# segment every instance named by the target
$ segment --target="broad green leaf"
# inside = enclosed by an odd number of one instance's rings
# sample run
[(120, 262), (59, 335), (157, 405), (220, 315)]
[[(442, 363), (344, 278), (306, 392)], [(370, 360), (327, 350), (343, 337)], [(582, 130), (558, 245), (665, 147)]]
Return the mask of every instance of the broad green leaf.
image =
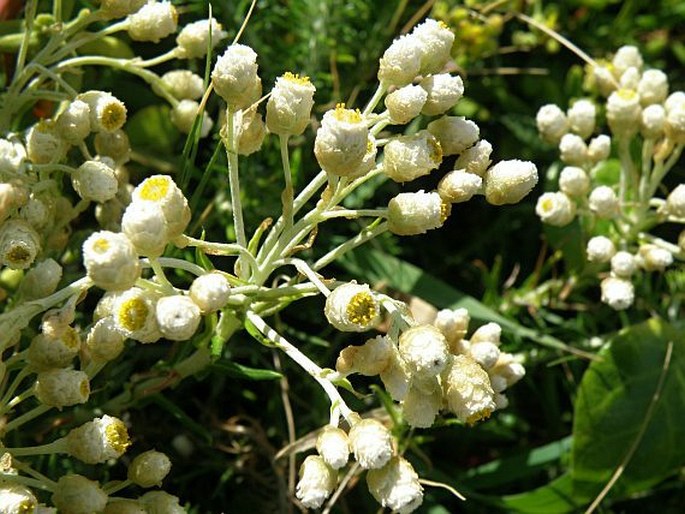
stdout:
[(256, 381), (269, 380), (276, 380), (282, 377), (281, 373), (272, 370), (253, 368), (229, 361), (222, 361), (211, 364), (211, 368), (223, 374), (236, 378)]
[(569, 473), (563, 475), (544, 486), (524, 493), (503, 497), (501, 505), (508, 512), (512, 512), (530, 514), (562, 514), (576, 511), (586, 503), (588, 499), (581, 499), (574, 495), (573, 486), (573, 481)]
[[(571, 474), (576, 492), (586, 492), (595, 496), (606, 484), (614, 472), (627, 456), (629, 449), (637, 441), (638, 446), (611, 494), (620, 496), (643, 490), (660, 481), (685, 465), (685, 446), (681, 443), (685, 438), (685, 336), (683, 324), (677, 327), (659, 319), (652, 319), (641, 324), (630, 327), (617, 335), (602, 355), (603, 359), (591, 365), (583, 376), (575, 405)], [(673, 351), (660, 395), (641, 439), (639, 433), (659, 383), (667, 346), (673, 342)]]

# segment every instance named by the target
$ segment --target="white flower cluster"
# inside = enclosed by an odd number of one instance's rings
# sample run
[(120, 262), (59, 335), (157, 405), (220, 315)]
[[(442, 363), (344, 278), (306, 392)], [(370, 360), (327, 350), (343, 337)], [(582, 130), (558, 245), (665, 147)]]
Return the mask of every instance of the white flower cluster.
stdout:
[[(685, 184), (668, 186), (662, 182), (681, 154), (685, 140), (685, 92), (670, 92), (666, 74), (656, 69), (645, 69), (642, 57), (636, 47), (624, 46), (617, 51), (610, 63), (589, 68), (588, 84), (604, 98), (576, 100), (566, 112), (552, 103), (541, 107), (537, 115), (537, 124), (541, 137), (550, 143), (558, 144), (561, 161), (566, 165), (559, 174), (559, 191), (545, 193), (537, 200), (536, 211), (543, 223), (558, 227), (569, 225), (577, 216), (583, 220), (582, 226), (594, 227), (602, 232), (587, 234), (586, 260), (599, 266), (610, 266), (609, 273), (601, 282), (601, 300), (617, 311), (630, 307), (636, 298), (632, 279), (640, 272), (663, 271), (677, 259), (685, 259), (685, 231), (681, 231), (677, 242), (669, 242), (651, 235), (649, 231), (661, 223), (685, 224)], [(602, 128), (597, 125), (599, 108), (605, 110), (609, 133), (592, 136)], [(620, 164), (619, 176), (612, 180), (607, 178), (606, 169), (611, 162)], [(640, 158), (631, 153), (631, 147), (638, 145), (642, 148)], [(659, 198), (658, 192), (666, 189), (671, 191), (665, 198)], [(612, 159), (612, 141), (614, 153), (619, 159)]]

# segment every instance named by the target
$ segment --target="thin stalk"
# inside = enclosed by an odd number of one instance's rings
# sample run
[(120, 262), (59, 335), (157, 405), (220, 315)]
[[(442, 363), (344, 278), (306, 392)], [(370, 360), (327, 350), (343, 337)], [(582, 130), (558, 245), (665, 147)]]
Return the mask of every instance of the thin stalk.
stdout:
[(45, 405), (39, 405), (31, 410), (16, 418), (11, 421), (5, 425), (4, 429), (4, 433), (6, 434), (13, 430), (19, 428), (26, 423), (38, 417), (46, 412), (52, 408)]
[(66, 443), (65, 439), (59, 439), (47, 444), (29, 447), (13, 448), (2, 448), (3, 451), (9, 453), (13, 456), (28, 456), (61, 453), (65, 452), (66, 448)]
[(288, 230), (293, 225), (294, 195), (294, 190), (292, 182), (292, 173), (290, 167), (288, 147), (289, 135), (280, 134), (279, 137), (280, 151), (284, 174), (285, 186), (281, 196), (283, 207), (282, 214), (285, 221), (284, 230)]
[[(227, 117), (226, 124), (226, 139), (225, 137), (228, 166), (228, 171), (231, 201), (233, 213), (234, 227), (236, 235), (236, 241), (239, 246), (243, 248), (247, 248), (247, 240), (246, 236), (240, 195), (241, 193), (239, 180), (238, 157), (235, 144), (234, 112), (233, 108), (229, 105), (226, 112)], [(242, 279), (247, 277), (247, 267), (241, 266), (239, 275)]]
[(388, 230), (388, 226), (387, 222), (378, 224), (372, 228), (367, 227), (360, 232), (357, 236), (339, 245), (317, 260), (312, 267), (313, 270), (317, 271), (329, 264), (341, 256), (383, 233)]

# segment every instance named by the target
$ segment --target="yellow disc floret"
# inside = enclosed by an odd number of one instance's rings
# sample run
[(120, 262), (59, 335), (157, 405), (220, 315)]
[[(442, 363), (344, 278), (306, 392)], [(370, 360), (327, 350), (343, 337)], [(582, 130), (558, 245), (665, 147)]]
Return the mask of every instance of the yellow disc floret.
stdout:
[(146, 179), (140, 188), (140, 198), (144, 200), (153, 201), (158, 201), (166, 197), (168, 193), (170, 184), (170, 178), (165, 176), (155, 176)]
[(307, 85), (311, 83), (309, 77), (305, 75), (301, 76), (298, 74), (294, 74), (291, 72), (284, 72), (283, 78), (289, 81), (299, 84), (303, 85)]
[(105, 427), (105, 436), (108, 443), (114, 451), (122, 455), (131, 444), (128, 432), (124, 423), (120, 420), (116, 418)]
[(121, 326), (127, 330), (134, 332), (143, 328), (150, 313), (149, 308), (145, 301), (139, 297), (135, 297), (123, 302), (118, 312), (118, 321)]
[(360, 326), (368, 326), (378, 315), (378, 306), (369, 292), (363, 291), (354, 295), (347, 306), (346, 313), (350, 322)]
[(362, 117), (361, 112), (357, 109), (354, 110), (346, 108), (344, 103), (340, 103), (336, 105), (335, 112), (334, 116), (338, 121), (348, 123), (359, 123), (362, 121)]

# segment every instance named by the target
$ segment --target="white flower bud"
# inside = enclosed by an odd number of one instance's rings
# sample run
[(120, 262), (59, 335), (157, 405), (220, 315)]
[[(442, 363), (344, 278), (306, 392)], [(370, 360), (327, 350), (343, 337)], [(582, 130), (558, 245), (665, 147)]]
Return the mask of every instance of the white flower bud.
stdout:
[(147, 514), (147, 513), (143, 506), (136, 500), (121, 499), (109, 500), (103, 514)]
[(186, 510), (179, 504), (179, 498), (163, 491), (150, 491), (139, 498), (139, 502), (145, 507), (146, 514), (186, 514)]
[(393, 86), (402, 87), (412, 82), (414, 78), (418, 75), (421, 67), (421, 60), (423, 56), (422, 43), (418, 38), (413, 35), (405, 35), (393, 41), (391, 45), (384, 53), (380, 60), (380, 64), (378, 74), (378, 79), (382, 85), (386, 87)]
[(0, 138), (0, 174), (5, 173), (13, 174), (18, 173), (20, 167), (26, 156), (26, 151), (22, 143), (17, 140)]
[(320, 127), (317, 131), (315, 140), (314, 151), (317, 160), (322, 169), (333, 175), (340, 176), (350, 176), (355, 174), (360, 166), (367, 152), (368, 138), (369, 134), (365, 119), (358, 110), (345, 109), (344, 104), (338, 104), (335, 109), (331, 109), (324, 114)]
[(337, 483), (337, 474), (324, 461), (320, 456), (310, 455), (305, 459), (300, 468), (299, 473), (300, 478), (296, 486), (296, 496), (300, 501), (304, 507), (318, 509), (333, 491)]
[(90, 119), (90, 109), (87, 103), (77, 99), (67, 105), (66, 109), (57, 116), (55, 123), (55, 128), (60, 137), (71, 144), (78, 144), (89, 135), (91, 130)]
[(408, 514), (420, 506), (423, 500), (423, 489), (419, 481), (419, 477), (409, 462), (402, 457), (398, 456), (392, 459), (387, 465), (380, 469), (372, 470), (367, 473), (367, 484), (372, 495), (382, 506), (400, 514)]
[(438, 139), (444, 156), (459, 154), (476, 143), (479, 137), (479, 128), (474, 122), (463, 117), (447, 116), (443, 117), (428, 124), (427, 130)]
[(596, 112), (596, 105), (591, 101), (586, 99), (582, 99), (575, 102), (571, 108), (568, 111), (567, 115), (569, 124), (572, 131), (584, 139), (588, 138), (593, 132), (595, 128)]
[(532, 162), (516, 160), (506, 160), (498, 163), (487, 171), (484, 177), (485, 185), (485, 193), (486, 199), (490, 204), (497, 205), (512, 204), (517, 203), (527, 195), (535, 186), (538, 180), (538, 174), (536, 166)]
[(599, 186), (592, 190), (589, 197), (589, 207), (598, 217), (610, 219), (614, 217), (618, 214), (619, 206), (619, 201), (613, 189), (608, 186)]
[(461, 77), (446, 73), (429, 76), (423, 79), (419, 84), (427, 93), (427, 98), (421, 112), (426, 115), (430, 116), (443, 114), (450, 109), (462, 98), (464, 91), (464, 86)]
[(62, 276), (62, 268), (53, 258), (49, 258), (42, 261), (29, 270), (24, 277), (20, 285), (20, 293), (24, 299), (31, 300), (45, 297), (53, 293), (56, 289)]
[(111, 315), (97, 321), (95, 325), (91, 328), (86, 337), (86, 345), (90, 352), (91, 358), (96, 361), (105, 362), (115, 359), (123, 350), (125, 337), (119, 332)]
[(661, 104), (667, 99), (669, 86), (668, 79), (665, 73), (660, 70), (654, 69), (644, 71), (641, 77), (637, 89), (637, 91), (640, 96), (640, 101), (643, 106), (654, 104)]
[(677, 91), (670, 94), (665, 100), (663, 105), (667, 112), (675, 109), (679, 109), (681, 106), (685, 105), (685, 92), (681, 91)]
[(124, 163), (129, 160), (131, 148), (128, 137), (123, 130), (119, 129), (110, 132), (103, 131), (96, 133), (94, 139), (94, 145), (99, 155), (109, 157), (114, 160), (117, 164)]
[(611, 137), (602, 134), (592, 139), (589, 144), (587, 155), (590, 161), (594, 164), (605, 160), (610, 156), (611, 150)]
[[(26, 188), (20, 183), (0, 183), (0, 224), (13, 214), (15, 213), (16, 209), (21, 207), (26, 204), (29, 198)], [(0, 146), (0, 151), (2, 151), (1, 144)]]
[(197, 100), (203, 96), (205, 90), (202, 77), (188, 70), (173, 70), (162, 75), (161, 80), (164, 85), (174, 97), (180, 100), (186, 99)]
[(68, 366), (76, 355), (77, 355), (81, 345), (81, 341), (78, 333), (73, 327), (67, 326), (61, 333), (48, 335), (43, 333), (36, 335), (32, 340), (29, 346), (26, 357), (27, 362), (35, 369), (43, 370), (54, 368), (62, 368)]
[(407, 365), (411, 374), (423, 378), (433, 377), (441, 373), (447, 364), (448, 356), (448, 345), (446, 339), (438, 329), (431, 325), (420, 325), (406, 329), (399, 337), (399, 353)]
[(480, 140), (473, 146), (464, 150), (455, 162), (455, 169), (463, 169), (469, 173), (475, 174), (482, 177), (484, 175), (491, 163), (490, 156), (492, 152), (492, 146), (487, 140)]
[(628, 68), (633, 67), (639, 70), (643, 67), (643, 59), (637, 47), (628, 45), (619, 48), (612, 60), (612, 63), (616, 73), (616, 76), (620, 77)]
[(107, 502), (107, 494), (100, 488), (98, 483), (76, 474), (69, 474), (61, 477), (56, 484), (52, 498), (52, 502), (58, 509), (60, 513), (67, 514), (90, 514), (103, 511)]
[(173, 295), (160, 298), (157, 302), (156, 307), (156, 315), (159, 328), (166, 339), (177, 341), (185, 341), (190, 339), (196, 332), (201, 320), (201, 314), (200, 309), (189, 296)]
[(408, 366), (400, 356), (399, 351), (393, 343), (391, 346), (391, 359), (389, 364), (380, 374), (380, 378), (384, 385), (386, 390), (395, 401), (402, 401), (406, 396), (408, 392), (411, 378)]
[(297, 75), (287, 72), (277, 79), (267, 103), (266, 124), (269, 131), (279, 135), (301, 135), (310, 123), (311, 111), (314, 103), (313, 96), (316, 89), (307, 76)]
[(581, 197), (586, 196), (590, 188), (590, 180), (586, 172), (582, 168), (570, 166), (562, 168), (559, 179), (559, 187), (562, 192), (569, 196), (576, 197)]
[(437, 416), (442, 405), (442, 392), (435, 379), (436, 387), (432, 391), (426, 392), (419, 388), (412, 385), (404, 398), (402, 405), (402, 415), (405, 422), (412, 427), (419, 428), (428, 428), (432, 426)]
[(474, 344), (484, 342), (490, 342), (496, 345), (499, 345), (502, 332), (502, 328), (498, 323), (490, 322), (479, 327), (472, 335), (470, 339), (471, 343)]
[(159, 204), (162, 208), (166, 220), (169, 239), (172, 239), (181, 235), (189, 223), (191, 215), (186, 198), (170, 176), (164, 175), (154, 175), (147, 178), (136, 187), (132, 194), (132, 202), (138, 202), (145, 201)]
[(633, 275), (637, 268), (637, 263), (635, 258), (631, 253), (624, 251), (618, 251), (611, 259), (611, 270), (612, 274), (620, 278), (628, 279)]
[(566, 134), (561, 139), (559, 144), (560, 158), (565, 163), (574, 166), (579, 166), (588, 161), (588, 149), (586, 144), (582, 138), (575, 134)]
[(475, 342), (471, 341), (468, 354), (487, 371), (497, 363), (500, 355), (500, 351), (496, 343), (488, 341)]
[(441, 180), (438, 185), (438, 193), (445, 202), (455, 203), (459, 203), (468, 201), (476, 194), (482, 191), (483, 179), (479, 176), (465, 171), (461, 169), (456, 169), (446, 174)]
[(652, 104), (644, 108), (641, 114), (641, 118), (640, 129), (643, 136), (647, 138), (659, 138), (663, 134), (666, 121), (666, 112), (663, 106), (659, 104)]
[(95, 285), (106, 290), (120, 290), (130, 288), (140, 276), (141, 270), (137, 254), (131, 241), (123, 234), (104, 231), (93, 233), (84, 243), (82, 252), (84, 264), (88, 275)]
[(333, 469), (339, 469), (345, 466), (348, 462), (350, 450), (349, 445), (349, 440), (346, 432), (339, 428), (328, 425), (322, 429), (317, 438), (316, 445), (317, 451), (327, 465)]
[(647, 271), (663, 271), (673, 263), (673, 256), (671, 252), (653, 244), (644, 244), (639, 247), (638, 255), (637, 255), (640, 266)]
[(26, 148), (28, 159), (35, 164), (42, 164), (57, 163), (65, 158), (68, 146), (65, 140), (61, 138), (51, 122), (41, 121), (30, 128), (26, 135)]
[(35, 231), (27, 222), (19, 219), (11, 219), (0, 225), (0, 264), (8, 267), (12, 269), (28, 269), (34, 261), (37, 255), (41, 250), (39, 235)]
[[(505, 388), (513, 385), (522, 379), (525, 375), (525, 369), (521, 363), (512, 354), (501, 352), (499, 359), (495, 366), (487, 372), (493, 382), (497, 378), (503, 378), (505, 382)], [(502, 389), (497, 392), (501, 392), (505, 389)]]
[(203, 314), (217, 311), (224, 307), (230, 296), (230, 285), (224, 274), (217, 272), (210, 272), (196, 278), (192, 283), (189, 290), (190, 297), (193, 301), (200, 309)]
[(378, 336), (368, 340), (362, 346), (349, 346), (341, 350), (340, 354), (336, 362), (336, 370), (341, 373), (345, 374), (354, 373), (359, 373), (366, 376), (371, 376), (378, 375), (391, 365), (393, 358), (394, 343), (384, 336)]
[(118, 188), (118, 183), (113, 169), (102, 161), (87, 160), (72, 173), (72, 185), (81, 198), (85, 200), (91, 200), (99, 202), (104, 202), (111, 199), (116, 195)]
[(185, 25), (177, 37), (176, 42), (178, 46), (177, 56), (184, 59), (197, 58), (205, 56), (210, 45), (210, 31), (211, 33), (211, 48), (215, 48), (228, 34), (222, 30), (222, 26), (213, 18), (196, 21)]
[(431, 19), (426, 19), (424, 22), (416, 26), (412, 32), (412, 36), (419, 40), (422, 54), (420, 71), (423, 75), (440, 72), (451, 57), (451, 50), (455, 37), (453, 33), (444, 22)]
[(626, 89), (619, 89), (611, 94), (607, 100), (606, 108), (607, 110), (607, 121), (613, 133), (621, 137), (630, 137), (638, 130), (641, 117), (640, 97), (634, 90)]
[(34, 514), (38, 505), (38, 501), (32, 492), (27, 488), (22, 485), (9, 482), (0, 485), (0, 514)]
[(468, 312), (465, 308), (453, 309), (445, 309), (438, 311), (436, 318), (433, 325), (440, 330), (450, 345), (458, 342), (464, 338), (468, 330), (468, 326), (470, 321), (470, 317)]
[(560, 140), (569, 130), (569, 122), (564, 112), (556, 104), (546, 104), (539, 109), (536, 116), (537, 127), (541, 137), (546, 141), (553, 144), (557, 144)]
[(601, 302), (608, 304), (613, 310), (622, 310), (626, 309), (632, 305), (634, 301), (634, 285), (629, 281), (621, 278), (609, 277), (602, 280), (601, 285)]
[(665, 210), (670, 215), (679, 218), (685, 218), (685, 184), (681, 183), (672, 190), (666, 199)]
[(150, 1), (136, 12), (128, 16), (128, 32), (130, 37), (135, 41), (147, 41), (156, 43), (176, 31), (177, 27), (178, 14), (174, 6), (168, 1), (156, 2), (158, 1)]
[(161, 205), (151, 202), (132, 202), (126, 207), (121, 220), (121, 230), (134, 246), (136, 252), (140, 255), (156, 258), (162, 254), (169, 240), (168, 227)]
[(390, 119), (393, 124), (406, 124), (420, 114), (428, 98), (428, 94), (425, 89), (417, 85), (410, 84), (400, 88), (388, 95), (385, 99), (385, 103)]
[(428, 174), (440, 165), (442, 158), (441, 146), (437, 139), (426, 130), (421, 130), (415, 134), (393, 138), (384, 148), (383, 172), (390, 178), (396, 182), (407, 182)]
[(237, 109), (242, 109), (252, 104), (255, 98), (261, 96), (261, 82), (257, 74), (258, 66), (256, 62), (257, 55), (249, 46), (238, 44), (231, 44), (217, 60), (212, 72), (212, 79), (216, 93), (220, 96), (231, 106)]
[(126, 426), (120, 419), (106, 415), (94, 419), (69, 432), (65, 438), (67, 451), (70, 455), (88, 464), (96, 464), (119, 458), (131, 444)]
[(395, 455), (392, 435), (388, 429), (381, 423), (375, 419), (367, 418), (360, 421), (351, 427), (349, 434), (349, 440), (351, 449), (358, 464), (364, 469), (377, 469), (382, 467)]
[(414, 193), (400, 193), (389, 202), (388, 209), (388, 227), (391, 232), (397, 235), (413, 235), (422, 234), (429, 230), (441, 227), (449, 215), (450, 211), (450, 204), (443, 201), (438, 192), (429, 192), (419, 191)]
[(641, 75), (639, 70), (635, 67), (631, 67), (626, 69), (620, 77), (619, 84), (620, 88), (624, 89), (637, 90)]
[(36, 397), (43, 405), (47, 406), (60, 408), (85, 403), (88, 399), (90, 392), (90, 387), (88, 375), (82, 371), (66, 369), (53, 369), (40, 372), (37, 375), (35, 386), (35, 393)]
[(592, 69), (592, 78), (597, 85), (600, 92), (603, 96), (608, 96), (617, 88), (617, 82), (609, 66), (594, 66)]
[(333, 290), (326, 300), (324, 313), (329, 323), (339, 330), (350, 332), (363, 332), (372, 328), (380, 321), (380, 312), (379, 303), (372, 293), (368, 285), (351, 282), (342, 285)]
[(183, 99), (170, 110), (170, 120), (179, 131), (184, 134), (190, 134), (197, 116), (202, 115), (202, 120), (199, 132), (201, 139), (208, 136), (214, 124), (210, 116), (205, 112), (199, 113), (199, 103), (194, 100)]
[(457, 355), (451, 357), (442, 375), (444, 395), (446, 400), (448, 409), (457, 416), (460, 421), (471, 425), (480, 420), (488, 417), (495, 410), (494, 395), (488, 375), (478, 363), (471, 357), (467, 355)]
[(171, 470), (171, 461), (164, 453), (153, 450), (149, 450), (135, 457), (129, 466), (127, 474), (128, 479), (137, 485), (144, 488), (157, 487), (161, 486), (162, 482)]
[(496, 410), (501, 410), (507, 408), (509, 404), (509, 400), (508, 399), (505, 395), (500, 393), (496, 393), (494, 399), (496, 407)]
[(602, 263), (609, 262), (616, 252), (615, 244), (608, 238), (604, 236), (595, 236), (588, 241), (586, 249), (587, 257), (588, 261)]
[(114, 322), (121, 333), (127, 337), (145, 343), (155, 342), (162, 336), (155, 315), (157, 298), (153, 292), (134, 287), (117, 296), (112, 307)]
[(563, 192), (547, 192), (539, 197), (536, 206), (536, 213), (540, 218), (543, 223), (554, 226), (561, 227), (566, 226), (574, 220), (576, 212), (576, 207), (574, 202)]
[(666, 121), (664, 129), (667, 135), (677, 143), (682, 144), (685, 140), (685, 102), (676, 104), (676, 106), (667, 110)]
[(43, 195), (39, 197), (32, 194), (20, 211), (20, 217), (27, 221), (34, 229), (40, 231), (48, 227), (53, 221), (56, 215), (55, 208), (55, 203), (51, 197)]
[(96, 90), (92, 90), (87, 92), (79, 94), (77, 99), (87, 103), (89, 107), (91, 131), (96, 132), (103, 131), (112, 132), (122, 127), (126, 121), (127, 111), (124, 104), (110, 93)]

